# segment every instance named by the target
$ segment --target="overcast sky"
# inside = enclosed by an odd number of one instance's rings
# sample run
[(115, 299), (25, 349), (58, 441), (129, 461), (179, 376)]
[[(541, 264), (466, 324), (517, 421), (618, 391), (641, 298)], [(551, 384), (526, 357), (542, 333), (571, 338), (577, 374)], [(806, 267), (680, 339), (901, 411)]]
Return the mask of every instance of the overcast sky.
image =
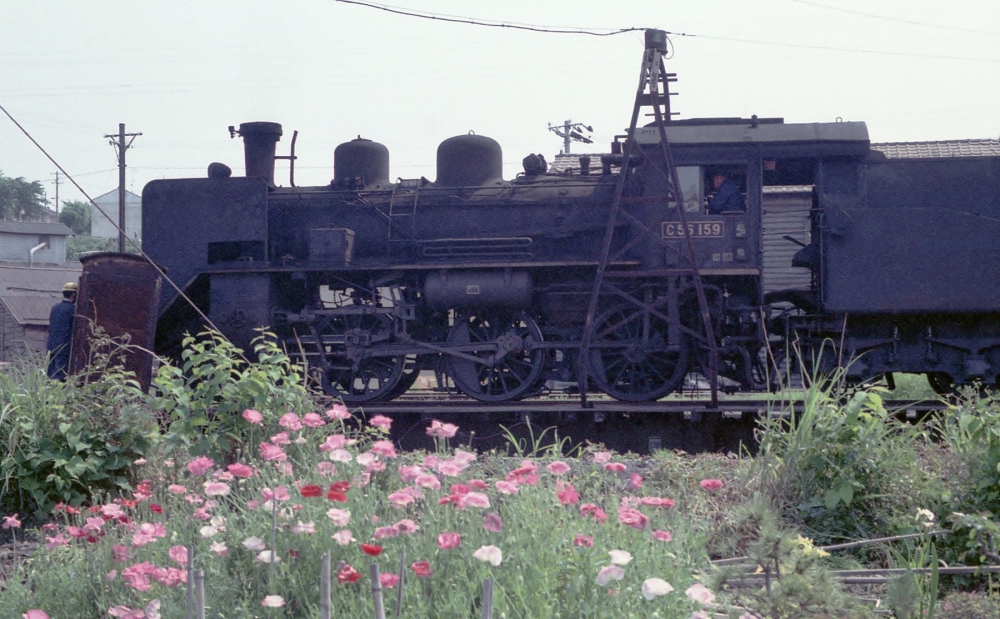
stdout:
[[(138, 194), (152, 178), (201, 177), (210, 161), (222, 161), (242, 175), (242, 143), (230, 139), (226, 127), (249, 121), (274, 121), (285, 127), (278, 154), (288, 154), (292, 131), (298, 130), (296, 184), (321, 185), (331, 180), (333, 148), (359, 134), (389, 147), (391, 178), (435, 177), (435, 149), (443, 139), (471, 131), (497, 139), (503, 148), (506, 178), (518, 173), (523, 156), (539, 152), (551, 159), (563, 144), (547, 127), (568, 119), (593, 125), (595, 146), (573, 145), (573, 151), (606, 151), (608, 142), (628, 126), (644, 43), (641, 31), (605, 37), (543, 33), (432, 21), (330, 0), (0, 0), (4, 24), (0, 45), (0, 103), (93, 198), (117, 188), (116, 154), (103, 135), (116, 133), (121, 122), (128, 132), (141, 132), (127, 154), (127, 189)], [(541, 0), (391, 0), (392, 7), (486, 21), (588, 29), (659, 28), (672, 32), (673, 53), (667, 69), (679, 74), (674, 108), (682, 118), (705, 116), (783, 117), (788, 122), (866, 121), (873, 142), (1000, 138), (1000, 3), (996, 0)], [(42, 182), (53, 199), (55, 167), (6, 116), (0, 115), (0, 172)], [(60, 188), (60, 201), (84, 197), (66, 182)], [(277, 183), (288, 185), (287, 163), (278, 163)]]

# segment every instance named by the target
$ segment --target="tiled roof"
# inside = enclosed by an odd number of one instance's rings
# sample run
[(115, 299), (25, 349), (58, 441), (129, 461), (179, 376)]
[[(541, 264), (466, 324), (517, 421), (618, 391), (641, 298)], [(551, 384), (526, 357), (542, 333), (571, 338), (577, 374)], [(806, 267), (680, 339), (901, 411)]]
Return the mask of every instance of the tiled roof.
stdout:
[(578, 153), (570, 154), (558, 153), (549, 165), (549, 172), (556, 173), (562, 173), (571, 169), (577, 171), (580, 169), (579, 157), (583, 156), (589, 156), (591, 173), (601, 174), (601, 159), (602, 153)]
[(20, 324), (47, 325), (50, 308), (63, 297), (61, 291), (65, 283), (79, 280), (82, 267), (77, 264), (72, 267), (60, 268), (31, 267), (0, 264), (0, 301)]
[(33, 222), (11, 221), (4, 220), (0, 222), (0, 233), (40, 234), (68, 236), (75, 234), (67, 226), (61, 223)]
[(959, 140), (915, 142), (872, 143), (870, 148), (881, 152), (891, 159), (911, 159), (967, 157), (995, 157), (1000, 156), (1000, 140), (994, 139), (970, 139), (968, 140)]

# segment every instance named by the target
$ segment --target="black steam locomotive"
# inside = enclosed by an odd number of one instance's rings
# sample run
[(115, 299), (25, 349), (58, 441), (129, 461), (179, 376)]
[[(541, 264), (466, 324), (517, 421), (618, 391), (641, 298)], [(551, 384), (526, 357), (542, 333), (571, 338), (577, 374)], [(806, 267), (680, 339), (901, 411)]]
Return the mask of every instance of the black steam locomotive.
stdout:
[[(437, 150), (437, 179), (390, 180), (387, 147), (359, 138), (336, 147), (333, 181), (318, 187), (274, 186), (275, 152), (282, 130), (276, 123), (243, 123), (236, 131), (244, 139), (247, 177), (235, 178), (220, 164), (211, 164), (208, 178), (152, 181), (143, 189), (143, 248), (227, 337), (246, 348), (259, 327), (268, 326), (317, 375), (326, 391), (352, 402), (393, 399), (411, 387), (422, 369), (434, 369), (472, 399), (496, 403), (533, 396), (551, 379), (586, 386), (625, 401), (652, 401), (678, 389), (694, 371), (736, 390), (767, 390), (786, 365), (783, 352), (793, 348), (821, 371), (842, 363), (853, 379), (863, 380), (894, 372), (925, 373), (938, 390), (976, 380), (994, 386), (1000, 373), (1000, 156), (896, 160), (872, 149), (862, 122), (790, 124), (776, 118), (673, 120), (666, 88), (672, 77), (662, 71), (663, 32), (648, 31), (643, 75), (630, 128), (605, 155), (579, 158), (569, 170), (549, 171), (543, 158), (530, 154), (516, 179), (503, 180), (501, 146), (487, 137), (471, 134), (446, 139)], [(158, 352), (174, 352), (184, 332), (199, 330), (199, 314), (174, 289), (164, 285), (156, 337)], [(793, 187), (805, 200), (799, 230), (776, 237), (768, 222), (769, 197)], [(736, 185), (744, 207), (721, 211), (708, 208), (719, 176)], [(636, 126), (642, 108), (653, 108), (657, 123)]]

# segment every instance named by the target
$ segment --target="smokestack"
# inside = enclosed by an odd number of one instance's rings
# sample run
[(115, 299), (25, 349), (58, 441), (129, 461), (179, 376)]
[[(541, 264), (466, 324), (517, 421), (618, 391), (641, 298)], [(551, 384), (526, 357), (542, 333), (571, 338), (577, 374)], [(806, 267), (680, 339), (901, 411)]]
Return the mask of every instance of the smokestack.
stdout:
[(274, 179), (276, 144), (282, 134), (282, 128), (279, 123), (267, 122), (251, 122), (240, 124), (238, 131), (234, 132), (230, 126), (231, 135), (239, 134), (244, 139), (244, 147), (246, 174), (247, 177), (261, 177), (267, 180), (269, 186), (274, 186)]

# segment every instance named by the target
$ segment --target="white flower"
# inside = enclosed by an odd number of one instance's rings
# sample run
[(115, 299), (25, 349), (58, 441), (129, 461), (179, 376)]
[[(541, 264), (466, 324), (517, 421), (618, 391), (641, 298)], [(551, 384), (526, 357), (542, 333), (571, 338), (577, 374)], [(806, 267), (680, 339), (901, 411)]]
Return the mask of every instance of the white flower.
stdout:
[(263, 550), (256, 556), (256, 560), (265, 563), (277, 563), (281, 561), (280, 557), (275, 556), (273, 552), (269, 550)]
[(276, 608), (281, 607), (285, 605), (285, 601), (282, 596), (276, 595), (268, 595), (262, 600), (261, 605), (265, 607)]
[(260, 538), (256, 537), (250, 537), (245, 539), (243, 543), (244, 547), (252, 551), (257, 551), (264, 550), (266, 547), (265, 541)]
[(199, 531), (201, 536), (204, 538), (209, 538), (215, 535), (219, 532), (218, 528), (213, 526), (207, 525), (202, 527), (201, 527)]
[(700, 583), (695, 583), (688, 588), (685, 593), (690, 600), (702, 604), (703, 606), (712, 604), (715, 598), (714, 594), (706, 587)]
[(633, 558), (629, 552), (621, 550), (613, 550), (609, 552), (611, 564), (623, 566), (628, 564)]
[(332, 537), (339, 545), (344, 546), (356, 541), (352, 534), (350, 530), (342, 530), (332, 535)]
[(660, 596), (664, 595), (673, 591), (674, 589), (671, 585), (664, 580), (659, 578), (650, 578), (645, 580), (642, 586), (642, 593), (645, 598), (650, 601)]
[(613, 565), (603, 567), (599, 572), (596, 581), (599, 586), (606, 586), (613, 580), (621, 580), (624, 576), (624, 571), (621, 567)]
[(491, 545), (486, 545), (481, 547), (473, 553), (473, 557), (481, 561), (488, 562), (495, 567), (500, 565), (502, 561), (502, 552), (498, 547)]

